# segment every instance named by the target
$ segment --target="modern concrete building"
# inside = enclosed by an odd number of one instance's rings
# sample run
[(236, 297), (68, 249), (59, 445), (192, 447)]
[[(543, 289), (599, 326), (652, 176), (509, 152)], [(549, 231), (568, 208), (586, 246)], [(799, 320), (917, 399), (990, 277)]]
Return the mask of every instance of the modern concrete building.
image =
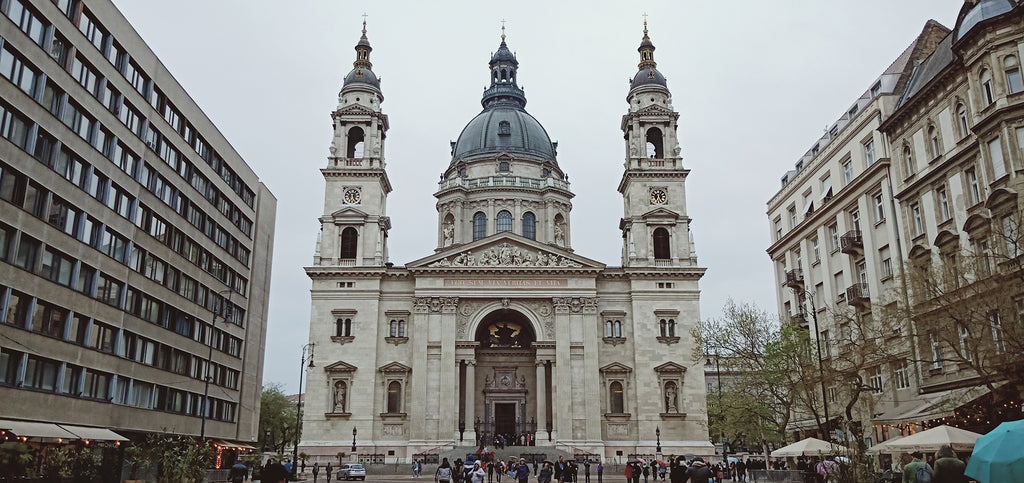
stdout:
[[(1006, 364), (1020, 364), (1019, 349), (1020, 320), (1021, 273), (1016, 264), (1020, 252), (1020, 170), (1024, 164), (1024, 98), (1020, 62), (1024, 49), (1024, 6), (1012, 0), (965, 1), (952, 31), (930, 20), (913, 45), (783, 179), (783, 188), (768, 203), (773, 242), (768, 251), (776, 266), (780, 315), (812, 330), (823, 349), (825, 366), (858, 364), (860, 386), (854, 421), (870, 444), (946, 422), (983, 431), (999, 415), (979, 408), (998, 406), (1003, 413), (1020, 413), (1020, 393), (990, 394), (990, 389), (1021, 384)], [(833, 380), (827, 390), (829, 403), (845, 406), (852, 385)], [(830, 417), (848, 419), (834, 405)], [(809, 424), (795, 424), (793, 430), (809, 430)], [(872, 343), (878, 350), (864, 351)]]
[(301, 451), (325, 459), (354, 451), (362, 461), (426, 459), (453, 448), (491, 442), (496, 437), (622, 462), (631, 454), (654, 454), (659, 444), (666, 454), (709, 454), (703, 369), (694, 359), (690, 330), (699, 322), (699, 281), (705, 270), (697, 265), (685, 203), (686, 174), (676, 133), (677, 112), (673, 110), (665, 77), (657, 70), (646, 28), (639, 50), (641, 61), (626, 97), (628, 108), (620, 123), (624, 138), (623, 170), (618, 190), (623, 200), (621, 267), (609, 267), (572, 250), (572, 194), (564, 166), (557, 159), (557, 147), (540, 123), (525, 110), (526, 96), (518, 86), (519, 63), (504, 40), (490, 59), (481, 112), (467, 124), (452, 147), (450, 160), (438, 160), (442, 177), (435, 195), (438, 214), (435, 249), (425, 257), (396, 267), (388, 258), (388, 164), (385, 140), (390, 121), (381, 108), (384, 93), (372, 68), (365, 26), (352, 71), (346, 76), (333, 117), (335, 129), (324, 174), (326, 189), (320, 239), (307, 273), (313, 282), (310, 342), (315, 345), (316, 367), (307, 370), (308, 384)]
[(243, 442), (257, 439), (276, 199), (109, 0), (3, 0), (0, 7), (0, 232), (0, 429), (31, 441), (58, 432), (57, 423), (81, 439), (116, 439), (106, 429), (122, 435), (162, 431)]

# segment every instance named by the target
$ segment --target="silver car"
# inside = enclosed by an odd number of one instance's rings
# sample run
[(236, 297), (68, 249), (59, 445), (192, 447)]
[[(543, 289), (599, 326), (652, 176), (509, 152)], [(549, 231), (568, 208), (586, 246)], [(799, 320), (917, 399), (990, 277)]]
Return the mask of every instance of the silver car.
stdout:
[(366, 474), (364, 466), (361, 464), (345, 464), (338, 468), (337, 476), (339, 480), (342, 479), (349, 480), (354, 479), (365, 480)]

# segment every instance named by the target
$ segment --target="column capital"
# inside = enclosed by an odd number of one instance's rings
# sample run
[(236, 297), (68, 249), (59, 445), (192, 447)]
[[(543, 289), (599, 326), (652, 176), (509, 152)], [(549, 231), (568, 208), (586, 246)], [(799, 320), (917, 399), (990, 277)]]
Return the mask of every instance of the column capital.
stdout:
[(472, 367), (476, 365), (477, 364), (475, 360), (463, 360), (467, 367)]
[(547, 360), (537, 360), (535, 363), (536, 366), (541, 367), (546, 367), (546, 366), (548, 362)]

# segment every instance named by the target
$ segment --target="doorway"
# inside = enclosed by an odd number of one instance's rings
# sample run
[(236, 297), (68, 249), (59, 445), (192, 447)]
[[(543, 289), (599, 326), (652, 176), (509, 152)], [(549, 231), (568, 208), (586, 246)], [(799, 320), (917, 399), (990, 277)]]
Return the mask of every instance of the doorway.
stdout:
[(512, 437), (516, 434), (515, 421), (516, 423), (516, 403), (494, 403), (494, 410), (495, 434), (500, 435), (506, 435)]

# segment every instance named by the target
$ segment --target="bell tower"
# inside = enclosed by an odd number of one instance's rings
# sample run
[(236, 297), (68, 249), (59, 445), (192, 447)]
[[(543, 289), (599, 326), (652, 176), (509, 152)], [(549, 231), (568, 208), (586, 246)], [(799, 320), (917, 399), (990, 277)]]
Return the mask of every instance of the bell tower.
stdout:
[(387, 116), (380, 110), (383, 99), (379, 78), (374, 74), (369, 57), (372, 49), (366, 35), (366, 24), (364, 20), (361, 38), (355, 47), (356, 55), (352, 70), (346, 75), (338, 100), (338, 108), (331, 114), (334, 130), (327, 167), (321, 170), (326, 182), (325, 207), (314, 261), (314, 265), (371, 266), (384, 266), (387, 262), (387, 234), (390, 228), (390, 219), (386, 215), (387, 196), (392, 189), (386, 171), (384, 143), (389, 125)]
[(640, 56), (638, 71), (630, 82), (630, 89), (626, 99), (629, 105), (628, 113), (623, 116), (621, 126), (624, 136), (626, 153), (625, 168), (617, 190), (623, 195), (624, 216), (619, 223), (623, 238), (622, 267), (681, 267), (696, 266), (696, 256), (692, 246), (685, 200), (685, 180), (689, 171), (682, 166), (681, 150), (676, 134), (679, 114), (673, 110), (670, 93), (664, 75), (657, 70), (654, 55), (655, 48), (649, 36), (645, 19), (642, 41), (638, 49)]

